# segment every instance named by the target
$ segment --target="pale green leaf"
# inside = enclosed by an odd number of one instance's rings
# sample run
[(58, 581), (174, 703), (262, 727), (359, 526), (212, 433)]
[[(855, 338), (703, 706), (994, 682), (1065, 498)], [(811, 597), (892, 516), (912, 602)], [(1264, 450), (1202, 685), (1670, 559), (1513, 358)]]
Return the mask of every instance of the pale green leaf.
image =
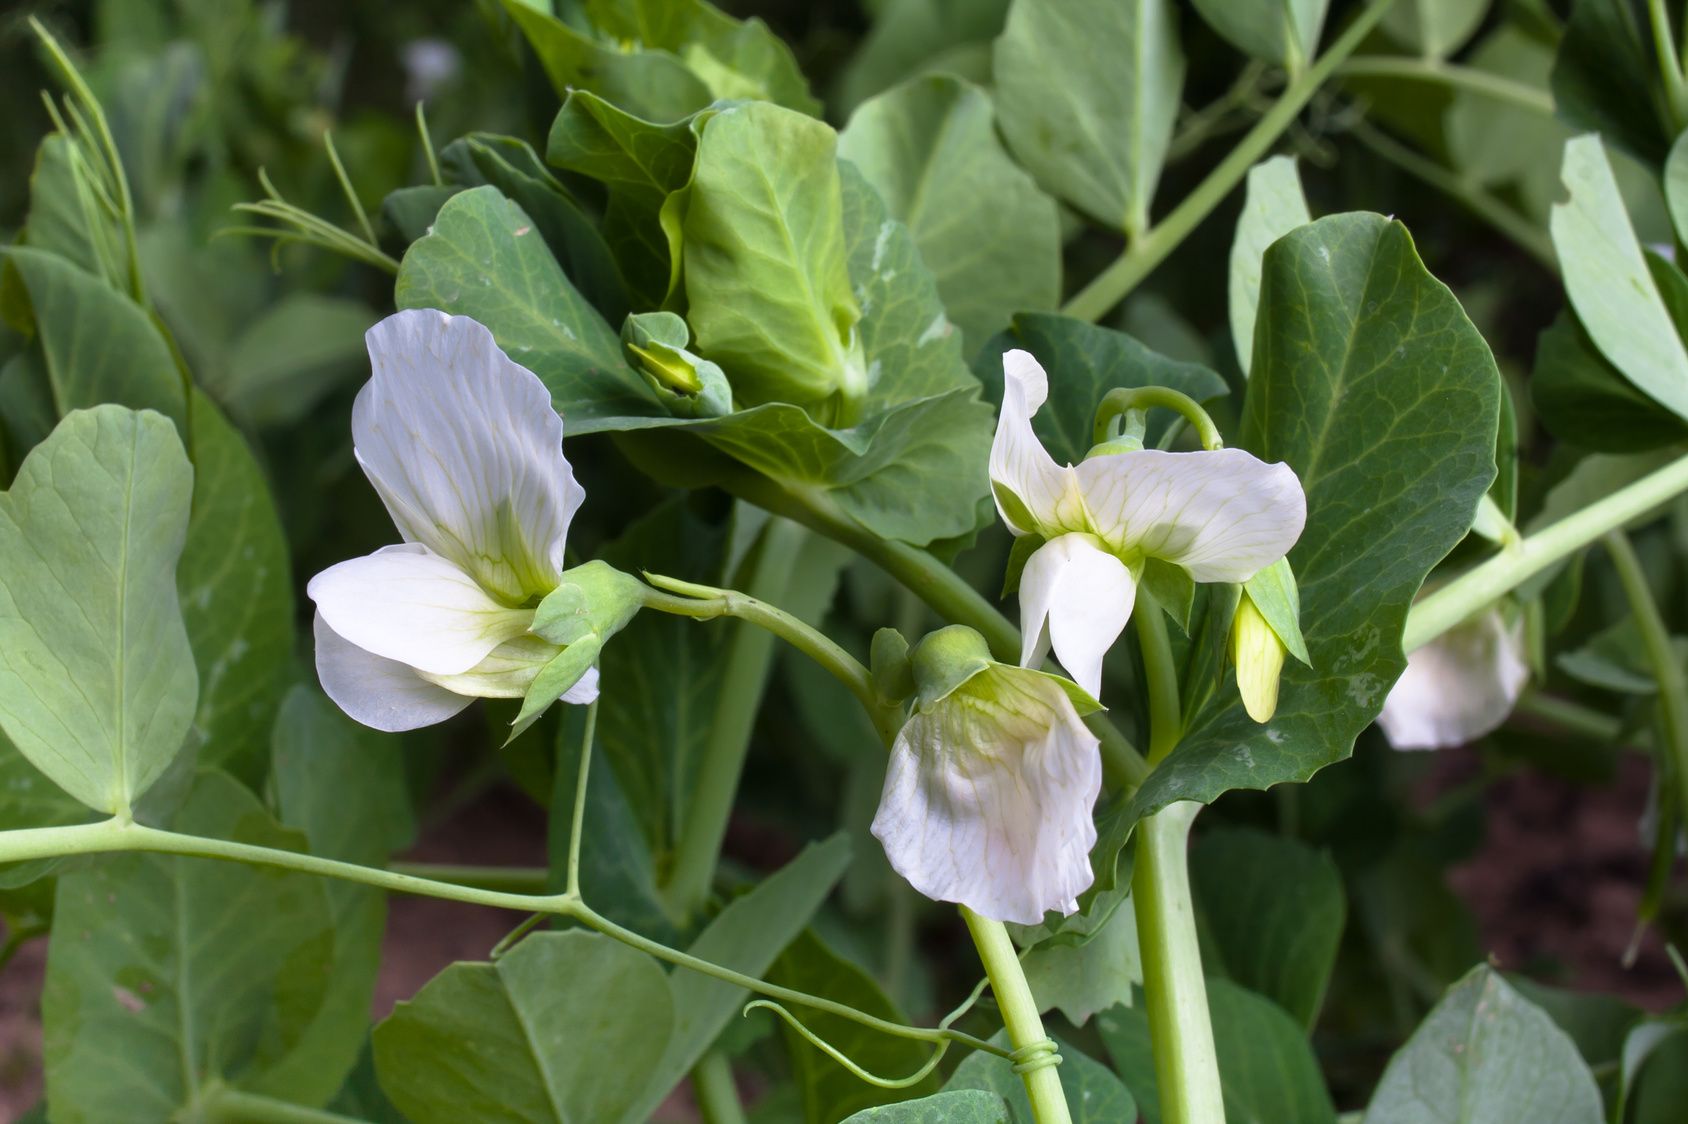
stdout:
[(0, 725), (20, 751), (69, 794), (97, 811), (125, 812), (174, 759), (193, 718), (197, 689), (194, 661), (176, 590), (175, 570), (187, 529), (193, 475), (173, 425), (159, 414), (106, 406), (72, 413), (26, 460), (0, 504)]
[(979, 1089), (955, 1089), (937, 1093), (921, 1099), (865, 1109), (846, 1118), (843, 1124), (1012, 1124), (1007, 1103), (999, 1094)]
[(1664, 169), (1663, 187), (1667, 204), (1678, 240), (1688, 242), (1688, 130), (1685, 130), (1671, 147)]
[(1184, 58), (1178, 34), (1176, 9), (1170, 0), (1015, 0), (995, 49), (994, 72), (1002, 130), (1014, 154), (1044, 187), (1110, 228), (1133, 234), (1147, 228), (1151, 203), (1171, 139), (1183, 88)]
[(988, 79), (990, 66), (990, 42), (1002, 29), (1010, 0), (884, 0), (869, 31), (841, 72), (833, 95), (838, 112), (847, 115), (868, 98), (910, 78), (929, 73), (948, 73), (968, 76), (975, 61), (983, 65), (981, 78)]
[(1303, 70), (1315, 55), (1329, 0), (1194, 0), (1196, 9), (1207, 23), (1231, 44), (1256, 59), (1282, 67), (1294, 74)]
[(1383, 21), (1383, 28), (1391, 37), (1428, 58), (1442, 58), (1458, 49), (1480, 26), (1487, 12), (1490, 0), (1398, 0), (1386, 14)]
[(1230, 252), (1228, 293), (1230, 327), (1239, 365), (1246, 378), (1252, 366), (1256, 322), (1264, 252), (1279, 238), (1311, 220), (1293, 157), (1277, 156), (1257, 164), (1248, 174), (1245, 199)]
[(1142, 964), (1134, 915), (1128, 895), (1106, 918), (1093, 936), (1082, 944), (1049, 942), (1023, 955), (1022, 964), (1028, 983), (1042, 1010), (1058, 1009), (1072, 1024), (1082, 1026), (1099, 1011), (1118, 1004), (1129, 1005), (1133, 1002), (1133, 988), (1143, 984)]

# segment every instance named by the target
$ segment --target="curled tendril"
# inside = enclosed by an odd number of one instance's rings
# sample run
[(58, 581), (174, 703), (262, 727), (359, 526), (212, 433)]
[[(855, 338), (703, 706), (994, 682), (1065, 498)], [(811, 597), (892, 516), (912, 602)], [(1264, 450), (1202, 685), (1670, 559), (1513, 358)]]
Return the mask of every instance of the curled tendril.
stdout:
[(934, 1070), (955, 1039), (940, 1032), (936, 1039), (937, 1047), (928, 1060), (912, 1074), (901, 1078), (885, 1078), (868, 1071), (807, 1027), (792, 1013), (773, 1000), (759, 999), (747, 1004), (743, 1012), (746, 1016), (754, 1009), (766, 1009), (772, 1011), (812, 1045), (819, 1049), (860, 1080), (880, 1088), (889, 1089), (903, 1089), (919, 1083)]

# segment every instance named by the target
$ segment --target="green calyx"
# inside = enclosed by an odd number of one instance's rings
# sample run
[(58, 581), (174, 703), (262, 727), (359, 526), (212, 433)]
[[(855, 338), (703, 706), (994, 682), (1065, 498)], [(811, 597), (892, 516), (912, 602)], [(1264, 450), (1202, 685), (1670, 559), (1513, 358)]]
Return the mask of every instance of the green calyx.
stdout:
[(968, 626), (952, 625), (927, 634), (914, 649), (912, 660), (913, 683), (919, 709), (929, 709), (962, 689), (989, 697), (995, 693), (993, 685), (1007, 679), (1028, 677), (1053, 682), (1063, 690), (1080, 716), (1104, 709), (1099, 702), (1071, 681), (1059, 675), (998, 662), (991, 657), (988, 646), (982, 635)]
[(564, 572), (557, 587), (538, 605), (530, 631), (554, 644), (571, 645), (594, 636), (600, 643), (606, 641), (628, 623), (642, 606), (644, 585), (639, 580), (601, 561), (594, 560)]
[(890, 702), (900, 703), (914, 694), (915, 684), (908, 640), (896, 628), (881, 628), (873, 636), (870, 654), (870, 672), (875, 692), (880, 698)]
[(732, 396), (730, 384), (720, 366), (689, 351), (690, 331), (684, 320), (673, 312), (659, 311), (628, 315), (622, 327), (622, 342), (634, 365), (677, 417), (717, 417), (732, 413)]
[(1299, 589), (1287, 558), (1283, 558), (1258, 572), (1243, 585), (1244, 593), (1290, 655), (1305, 665), (1312, 666), (1299, 623), (1300, 607)]

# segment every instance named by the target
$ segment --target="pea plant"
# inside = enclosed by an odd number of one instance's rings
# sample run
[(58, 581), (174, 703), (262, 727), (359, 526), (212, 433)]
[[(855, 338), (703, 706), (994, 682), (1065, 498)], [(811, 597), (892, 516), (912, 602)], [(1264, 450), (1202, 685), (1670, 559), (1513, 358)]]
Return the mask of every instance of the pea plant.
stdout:
[[(40, 1120), (70, 1121), (992, 1122), (1636, 1122), (1682, 1120), (1688, 1024), (1679, 1006), (1682, 825), (1688, 809), (1688, 276), (1688, 15), (1676, 0), (879, 0), (857, 15), (766, 3), (767, 24), (693, 0), (503, 0), (340, 11), (306, 35), (279, 4), (105, 0), (14, 19), (12, 85), (46, 86), (38, 145), (11, 169), (0, 277), (0, 896), (6, 958), (45, 938)], [(1489, 951), (1444, 873), (1478, 846), (1488, 781), (1534, 775), (1600, 785), (1623, 772), (1650, 793), (1627, 812), (1629, 962), (1656, 965), (1644, 1006)], [(504, 910), (506, 936), (370, 1012), (386, 956), (415, 934), (387, 921), (395, 894)], [(541, 867), (407, 859), (416, 840), (492, 790), (536, 810)], [(394, 87), (359, 108), (359, 67)]]

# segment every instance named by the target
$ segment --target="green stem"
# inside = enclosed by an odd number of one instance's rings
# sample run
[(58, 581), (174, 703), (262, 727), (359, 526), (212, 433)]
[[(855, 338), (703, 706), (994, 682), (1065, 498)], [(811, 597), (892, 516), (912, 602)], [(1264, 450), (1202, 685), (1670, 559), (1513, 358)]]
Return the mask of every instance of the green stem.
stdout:
[(361, 1118), (303, 1106), (275, 1098), (220, 1086), (207, 1090), (199, 1104), (202, 1113), (195, 1118), (211, 1124), (365, 1124)]
[(1063, 314), (1095, 322), (1120, 302), (1210, 214), (1290, 125), (1318, 89), (1360, 44), (1389, 8), (1394, 0), (1372, 0), (1317, 61), (1288, 85), (1264, 115), (1205, 179), (1163, 221), (1132, 242), (1121, 256), (1062, 307)]
[(693, 1088), (704, 1124), (745, 1124), (746, 1119), (739, 1098), (729, 1059), (720, 1050), (710, 1050), (704, 1054), (691, 1072)]
[(1109, 391), (1097, 406), (1093, 428), (1093, 443), (1099, 445), (1111, 439), (1114, 420), (1135, 411), (1145, 411), (1156, 406), (1171, 409), (1196, 428), (1204, 449), (1213, 450), (1223, 447), (1223, 441), (1209, 414), (1189, 396), (1170, 388), (1159, 385), (1142, 387), (1118, 387)]
[(578, 770), (566, 860), (566, 892), (577, 897), (581, 895), (580, 866), (590, 767), (594, 750), (594, 740), (598, 706), (596, 697), (588, 707), (582, 739), (581, 760)]
[(1522, 539), (1517, 548), (1502, 552), (1478, 565), (1415, 604), (1408, 617), (1403, 636), (1403, 649), (1410, 652), (1439, 636), (1459, 622), (1552, 565), (1611, 531), (1623, 526), (1688, 489), (1688, 456), (1684, 456), (1611, 494), (1588, 507)]
[(393, 861), (386, 866), (389, 871), (428, 881), (438, 881), (466, 887), (520, 893), (542, 894), (547, 886), (548, 870), (544, 867), (508, 866), (493, 866)]
[(1566, 732), (1580, 735), (1595, 741), (1608, 744), (1615, 742), (1622, 734), (1622, 722), (1617, 718), (1575, 702), (1536, 691), (1528, 691), (1519, 700), (1514, 710), (1515, 716), (1533, 719), (1557, 727)]
[(1432, 187), (1457, 201), (1534, 257), (1549, 270), (1557, 272), (1558, 264), (1552, 242), (1548, 234), (1531, 221), (1484, 189), (1460, 177), (1442, 165), (1369, 125), (1361, 124), (1353, 130), (1354, 137), (1376, 154)]
[[(1132, 885), (1132, 899), (1139, 940), (1146, 1004), (1164, 1124), (1205, 1124), (1225, 1117), (1187, 865), (1187, 836), (1201, 805), (1182, 801), (1140, 821), (1135, 827), (1136, 855)], [(1151, 766), (1167, 758), (1183, 733), (1178, 687), (1164, 620), (1160, 609), (1146, 605), (1133, 615), (1148, 688)]]
[(1679, 807), (1688, 807), (1688, 678), (1674, 652), (1669, 631), (1655, 600), (1641, 564), (1627, 535), (1622, 530), (1614, 530), (1604, 536), (1603, 542), (1617, 572), (1658, 688), (1657, 708), (1662, 752), (1669, 756), (1679, 789)]
[(1368, 56), (1350, 58), (1337, 68), (1337, 74), (1346, 77), (1393, 78), (1433, 83), (1469, 91), (1553, 118), (1555, 111), (1554, 101), (1549, 93), (1532, 86), (1478, 69), (1431, 59), (1403, 56)]
[(1659, 73), (1662, 80), (1674, 131), (1688, 125), (1688, 84), (1685, 80), (1681, 60), (1677, 55), (1665, 0), (1648, 0), (1649, 20)]
[(965, 907), (959, 909), (972, 935), (1003, 1018), (1008, 1037), (1016, 1052), (1016, 1066), (1025, 1084), (1035, 1124), (1070, 1124), (1070, 1117), (1057, 1066), (1059, 1056), (1053, 1053), (1053, 1044), (1044, 1031), (1038, 1007), (1027, 982), (1013, 944), (1003, 924), (978, 915)]
[[(720, 482), (731, 493), (769, 511), (790, 518), (868, 558), (945, 619), (974, 628), (983, 635), (996, 659), (1017, 664), (1021, 648), (1019, 631), (997, 608), (948, 566), (928, 552), (903, 543), (882, 539), (845, 515), (825, 493), (817, 489), (792, 489), (750, 470), (728, 471)], [(1113, 790), (1134, 789), (1147, 777), (1148, 767), (1131, 742), (1104, 714), (1088, 716), (1087, 725), (1100, 738), (1106, 779)]]

